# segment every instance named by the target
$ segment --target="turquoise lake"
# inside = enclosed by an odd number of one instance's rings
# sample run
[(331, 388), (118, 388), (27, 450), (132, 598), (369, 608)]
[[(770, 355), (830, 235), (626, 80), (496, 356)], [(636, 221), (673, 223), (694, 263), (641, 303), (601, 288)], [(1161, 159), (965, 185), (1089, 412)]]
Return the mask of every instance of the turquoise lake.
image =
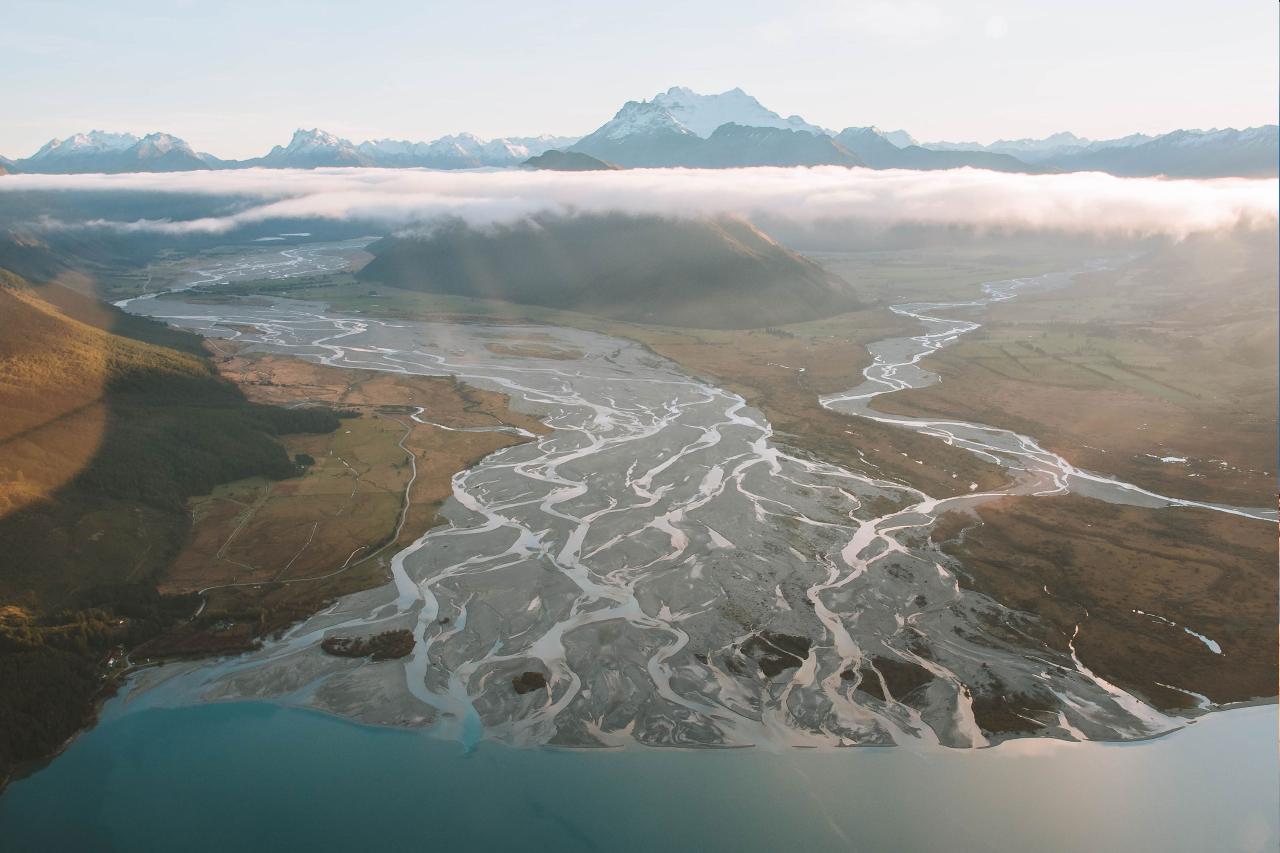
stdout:
[(603, 850), (1169, 851), (1275, 850), (1280, 836), (1276, 705), (1219, 712), (1163, 739), (1127, 745), (1025, 741), (980, 751), (880, 749), (585, 752), (507, 748), (483, 743), (474, 753), (420, 733), (362, 726), (307, 711), (254, 702), (163, 708), (114, 700), (107, 706), (102, 721), (44, 769), (11, 785), (0, 798), (0, 837), (6, 850), (244, 851), (249, 850)]

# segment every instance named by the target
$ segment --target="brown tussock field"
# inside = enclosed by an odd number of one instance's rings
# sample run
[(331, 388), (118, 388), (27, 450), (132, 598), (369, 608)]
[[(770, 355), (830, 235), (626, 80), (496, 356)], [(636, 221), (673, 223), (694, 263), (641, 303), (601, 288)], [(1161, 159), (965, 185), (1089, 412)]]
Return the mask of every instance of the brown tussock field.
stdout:
[(887, 413), (926, 417), (948, 416), (995, 425), (1032, 435), (1077, 466), (1110, 475), (1174, 497), (1258, 507), (1271, 505), (1275, 498), (1277, 446), (1277, 340), (1275, 235), (1269, 239), (1224, 237), (1181, 245), (1119, 269), (1082, 275), (1065, 288), (995, 304), (975, 318), (985, 326), (925, 361), (924, 366), (942, 376), (940, 384), (878, 398), (872, 406)]
[[(1123, 507), (1069, 494), (1055, 497), (1014, 497), (979, 506), (974, 513), (944, 514), (932, 536), (945, 552), (959, 558), (961, 581), (1015, 608), (1038, 614), (1046, 627), (1044, 642), (1065, 652), (1077, 624), (1076, 649), (1082, 661), (1096, 673), (1166, 709), (1194, 707), (1194, 698), (1163, 685), (1204, 694), (1218, 704), (1275, 695), (1277, 662), (1277, 544), (1274, 524), (1203, 509)], [(1183, 627), (1188, 627), (1219, 643), (1222, 653), (1216, 654)]]
[(291, 455), (305, 454), (314, 460), (299, 477), (280, 481), (252, 478), (229, 483), (191, 501), (192, 527), (189, 539), (158, 585), (167, 594), (206, 590), (208, 605), (197, 623), (150, 644), (147, 654), (195, 654), (215, 648), (240, 648), (315, 611), (332, 598), (387, 582), (391, 557), (439, 522), (438, 510), (451, 493), (451, 477), (498, 449), (527, 440), (503, 432), (456, 432), (410, 419), (416, 406), (426, 409), (423, 419), (456, 428), (515, 425), (539, 434), (548, 430), (537, 418), (509, 410), (503, 395), (468, 387), (446, 378), (401, 375), (329, 367), (282, 356), (244, 353), (225, 341), (210, 341), (221, 374), (237, 383), (253, 401), (286, 405), (304, 402), (331, 405), (345, 413), (337, 430), (330, 434), (285, 436), (281, 439)]

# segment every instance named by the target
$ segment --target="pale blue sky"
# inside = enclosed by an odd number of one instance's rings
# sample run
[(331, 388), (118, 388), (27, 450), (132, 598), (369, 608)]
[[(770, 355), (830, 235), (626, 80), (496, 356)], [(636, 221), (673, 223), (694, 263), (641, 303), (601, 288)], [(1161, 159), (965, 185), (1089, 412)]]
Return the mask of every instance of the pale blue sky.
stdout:
[(295, 126), (317, 126), (357, 140), (373, 137), (424, 139), (462, 130), (488, 136), (590, 132), (623, 103), (680, 84), (708, 93), (740, 86), (775, 110), (833, 128), (867, 124), (906, 129), (922, 140), (1041, 136), (1064, 128), (1095, 138), (1186, 127), (1247, 126), (1275, 122), (1278, 97), (1277, 4), (1272, 0), (1111, 0), (972, 2), (863, 0), (667, 2), (378, 2), (25, 2), (6, 2), (0, 29), (0, 154), (26, 157), (50, 137), (91, 129), (172, 132), (221, 157), (251, 157), (287, 140)]

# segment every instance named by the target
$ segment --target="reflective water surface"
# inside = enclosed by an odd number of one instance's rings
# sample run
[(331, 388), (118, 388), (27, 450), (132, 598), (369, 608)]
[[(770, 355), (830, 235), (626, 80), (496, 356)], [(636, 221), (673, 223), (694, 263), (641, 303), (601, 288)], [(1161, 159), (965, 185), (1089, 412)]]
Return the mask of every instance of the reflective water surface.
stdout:
[(169, 709), (114, 700), (99, 724), (43, 771), (13, 784), (0, 799), (0, 836), (5, 850), (476, 850), (1143, 851), (1263, 851), (1280, 844), (1276, 744), (1277, 708), (1273, 705), (1220, 712), (1156, 741), (1116, 744), (1021, 740), (985, 750), (944, 750), (924, 755), (901, 748), (854, 748), (842, 750), (522, 750), (484, 742), (468, 755), (459, 745), (412, 731), (357, 725), (317, 713), (265, 703), (223, 703)]

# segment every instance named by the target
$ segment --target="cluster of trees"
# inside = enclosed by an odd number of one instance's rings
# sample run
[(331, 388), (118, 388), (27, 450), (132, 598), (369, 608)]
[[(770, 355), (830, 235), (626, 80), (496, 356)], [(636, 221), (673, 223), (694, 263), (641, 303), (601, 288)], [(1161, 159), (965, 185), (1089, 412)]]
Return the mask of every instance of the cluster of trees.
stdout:
[(0, 782), (15, 765), (41, 758), (55, 751), (67, 738), (91, 720), (95, 698), (105, 685), (111, 657), (160, 633), (175, 620), (191, 614), (196, 596), (161, 596), (148, 583), (95, 588), (82, 595), (83, 606), (34, 617), (9, 613), (0, 625)]
[(415, 642), (412, 632), (406, 629), (395, 629), (364, 638), (329, 637), (322, 641), (321, 647), (323, 651), (331, 655), (343, 657), (369, 657), (375, 661), (403, 658), (412, 653)]

